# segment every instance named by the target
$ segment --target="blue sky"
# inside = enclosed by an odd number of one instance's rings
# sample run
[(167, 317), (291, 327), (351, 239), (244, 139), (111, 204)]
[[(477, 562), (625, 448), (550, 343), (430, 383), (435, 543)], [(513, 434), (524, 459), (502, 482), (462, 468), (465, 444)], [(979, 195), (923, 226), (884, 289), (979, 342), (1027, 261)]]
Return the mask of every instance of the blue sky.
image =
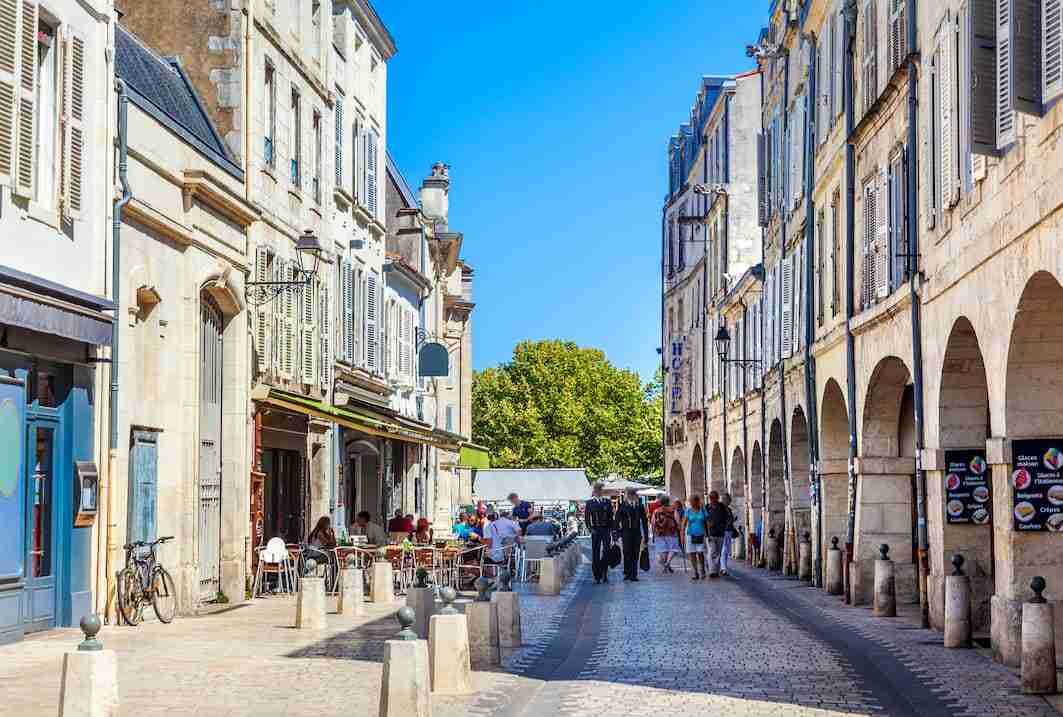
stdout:
[(648, 381), (656, 367), (660, 314), (660, 215), (666, 184), (666, 141), (688, 114), (702, 75), (743, 72), (754, 66), (743, 52), (766, 19), (768, 1), (736, 2), (731, 0), (624, 2), (537, 0), (509, 3), (376, 0), (374, 6), (395, 37), (399, 52), (389, 63), (388, 147), (414, 190), (436, 159), (451, 164), (450, 229), (464, 232), (463, 257), (475, 268), (474, 361), (477, 370), (509, 360), (515, 343), (525, 339), (560, 338), (603, 350), (615, 365), (636, 370)]

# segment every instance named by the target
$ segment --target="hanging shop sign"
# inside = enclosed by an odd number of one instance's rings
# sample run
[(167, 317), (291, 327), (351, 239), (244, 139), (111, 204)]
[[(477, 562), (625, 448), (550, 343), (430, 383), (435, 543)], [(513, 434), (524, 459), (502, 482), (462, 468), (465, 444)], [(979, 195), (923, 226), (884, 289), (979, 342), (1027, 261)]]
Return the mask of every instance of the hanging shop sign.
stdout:
[(1013, 505), (1014, 527), (1016, 531), (1063, 531), (1063, 438), (1045, 439), (1013, 440), (1012, 444), (1013, 462), (1011, 479), (1013, 489)]
[(971, 450), (949, 450), (945, 452), (946, 474), (945, 478), (946, 516), (948, 524), (964, 524), (987, 525), (991, 520), (991, 489), (990, 476), (984, 450), (973, 449)]

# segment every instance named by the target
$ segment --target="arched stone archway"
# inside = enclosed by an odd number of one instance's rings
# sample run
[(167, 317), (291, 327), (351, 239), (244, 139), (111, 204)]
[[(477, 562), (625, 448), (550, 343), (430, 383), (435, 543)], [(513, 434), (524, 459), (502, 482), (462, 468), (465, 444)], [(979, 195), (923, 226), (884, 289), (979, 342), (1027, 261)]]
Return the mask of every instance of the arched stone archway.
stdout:
[[(967, 561), (967, 572), (972, 578), (972, 616), (975, 631), (988, 630), (992, 587), (992, 525), (983, 528), (968, 524), (949, 524), (945, 518), (947, 505), (946, 484), (950, 474), (949, 464), (959, 462), (968, 470), (972, 459), (966, 451), (973, 451), (984, 460), (986, 440), (989, 436), (990, 416), (988, 385), (983, 357), (975, 330), (966, 316), (955, 321), (948, 337), (942, 367), (938, 404), (939, 447), (946, 452), (939, 470), (928, 471), (927, 482), (928, 521), (931, 574), (929, 580), (931, 620), (935, 627), (943, 628), (944, 576), (951, 569), (948, 563), (954, 553), (961, 553)], [(986, 510), (990, 520), (992, 511)]]
[(800, 406), (796, 406), (791, 417), (789, 450), (791, 486), (790, 494), (791, 500), (791, 528), (787, 534), (787, 543), (788, 559), (785, 561), (790, 572), (796, 573), (798, 543), (807, 532), (811, 535), (812, 522), (811, 509), (809, 458), (810, 443), (808, 426), (804, 411)]
[(772, 423), (770, 430), (767, 459), (768, 474), (767, 479), (767, 504), (766, 509), (767, 523), (763, 528), (763, 533), (766, 537), (770, 529), (774, 529), (777, 536), (784, 535), (786, 503), (786, 492), (784, 470), (784, 447), (782, 422), (777, 419)]
[(714, 445), (709, 480), (709, 485), (703, 493), (703, 498), (706, 498), (708, 491), (715, 490), (719, 493), (726, 491), (726, 476), (724, 470), (723, 456), (720, 445), (718, 443)]
[[(1046, 440), (1039, 446), (1022, 447), (1014, 442), (1023, 439), (1057, 439), (1063, 435), (1063, 327), (1059, 311), (1063, 303), (1063, 288), (1051, 274), (1041, 271), (1031, 277), (1022, 291), (1013, 324), (1008, 352), (1004, 396), (1004, 423), (1010, 446), (1012, 465), (1002, 464), (998, 456), (988, 456), (993, 473), (994, 504), (1011, 506), (1014, 490), (1010, 481), (1011, 468), (1024, 457), (1036, 460), (1041, 466), (1043, 453), (1050, 449), (1063, 450), (1063, 440)], [(997, 594), (993, 598), (993, 624), (1020, 610), (1019, 602), (1027, 596), (1032, 575), (1043, 575), (1049, 586), (1063, 584), (1063, 565), (1058, 558), (1063, 551), (1063, 532), (1014, 531), (1012, 516), (1002, 514), (994, 532), (994, 571)], [(1010, 665), (1019, 655), (1018, 634), (1001, 629), (1001, 654)]]
[(858, 472), (854, 557), (859, 569), (853, 577), (853, 596), (859, 605), (871, 601), (874, 564), (881, 544), (887, 544), (894, 564), (898, 601), (918, 601), (917, 556), (917, 540), (915, 512), (914, 405), (910, 371), (901, 359), (892, 356), (881, 359), (872, 373), (863, 406), (863, 417)]
[(692, 459), (689, 479), (690, 487), (688, 491), (685, 487), (683, 496), (677, 496), (685, 500), (688, 495), (692, 495), (699, 492), (703, 492), (703, 488), (705, 481), (705, 466), (702, 448), (700, 444), (695, 446)]
[(744, 455), (741, 447), (737, 446), (733, 451), (729, 474), (729, 485), (727, 491), (732, 497), (732, 509), (735, 516), (736, 524), (744, 527), (747, 523), (746, 512), (746, 464)]
[(668, 490), (671, 495), (680, 498), (685, 499), (686, 495), (686, 480), (683, 468), (679, 460), (674, 460), (668, 474)]
[[(818, 475), (820, 482), (820, 498), (822, 502), (822, 555), (826, 555), (832, 544), (831, 538), (838, 537), (838, 547), (844, 550), (847, 541), (848, 521), (848, 491), (849, 421), (844, 394), (838, 382), (831, 378), (826, 384), (819, 413), (820, 424), (819, 441), (820, 456)], [(825, 571), (826, 559), (822, 564)]]

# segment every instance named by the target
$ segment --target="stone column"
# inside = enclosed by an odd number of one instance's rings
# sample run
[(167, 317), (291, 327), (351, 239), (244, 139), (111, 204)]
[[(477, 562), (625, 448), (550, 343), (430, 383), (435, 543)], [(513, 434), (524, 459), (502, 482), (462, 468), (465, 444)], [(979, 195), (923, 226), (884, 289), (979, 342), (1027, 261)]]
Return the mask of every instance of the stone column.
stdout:
[(496, 604), (491, 601), (487, 593), (489, 581), (482, 577), (476, 581), (478, 594), (476, 600), (466, 606), (466, 615), (468, 627), (468, 639), (471, 661), (473, 665), (480, 667), (494, 667), (501, 664), (499, 637), (498, 612)]
[(844, 592), (843, 553), (838, 546), (838, 539), (836, 536), (831, 538), (831, 549), (827, 552), (826, 567), (826, 577), (825, 584), (828, 594), (833, 595), (842, 595)]
[(912, 507), (914, 499), (911, 489), (911, 478), (915, 471), (915, 459), (911, 457), (876, 457), (862, 456), (855, 459), (855, 468), (860, 477), (857, 486), (854, 549), (853, 556), (859, 575), (854, 574), (852, 582), (860, 592), (853, 604), (866, 604), (873, 599), (873, 578), (880, 545), (887, 544), (893, 560), (895, 593), (904, 602), (918, 601), (919, 589), (912, 545)]
[(1030, 601), (1024, 604), (1022, 609), (1021, 658), (1021, 674), (1022, 692), (1029, 694), (1053, 694), (1057, 692), (1056, 657), (1054, 626), (1054, 606), (1041, 595), (1046, 586), (1044, 578), (1037, 576), (1030, 583), (1035, 595)]
[(945, 577), (944, 632), (944, 648), (968, 648), (972, 646), (971, 593), (970, 579), (962, 570), (964, 559), (962, 555), (956, 554), (952, 560), (954, 568), (953, 574)]
[(340, 592), (337, 601), (337, 613), (343, 615), (350, 615), (359, 616), (365, 614), (364, 603), (364, 587), (362, 570), (356, 566), (356, 559), (352, 554), (347, 561), (347, 567), (341, 571)]
[(881, 544), (880, 549), (880, 557), (875, 561), (873, 615), (880, 617), (896, 617), (896, 588), (894, 576), (894, 563), (888, 556), (889, 548), (888, 544)]
[(386, 641), (385, 646), (379, 706), (379, 717), (430, 717), (432, 710), (428, 646), (425, 641), (417, 639), (415, 634), (409, 629), (416, 619), (415, 612), (406, 606), (398, 610), (398, 617), (403, 629), (395, 640)]
[(117, 666), (117, 657), (114, 651), (103, 649), (103, 645), (95, 638), (103, 624), (96, 615), (88, 615), (81, 619), (80, 624), (85, 639), (79, 644), (76, 651), (64, 654), (61, 679), (59, 715), (63, 717), (111, 717), (119, 713), (119, 700)]
[(448, 586), (440, 591), (444, 606), (438, 614), (432, 616), (430, 622), (428, 648), (432, 690), (438, 694), (457, 695), (472, 693), (470, 651), (467, 618), (454, 609), (452, 605), (457, 596), (456, 591)]
[(805, 531), (799, 544), (798, 577), (800, 581), (807, 582), (812, 582), (812, 546), (809, 533)]
[(372, 568), (371, 598), (374, 603), (387, 604), (394, 602), (394, 579), (392, 565), (387, 559), (385, 550), (381, 547), (377, 552)]

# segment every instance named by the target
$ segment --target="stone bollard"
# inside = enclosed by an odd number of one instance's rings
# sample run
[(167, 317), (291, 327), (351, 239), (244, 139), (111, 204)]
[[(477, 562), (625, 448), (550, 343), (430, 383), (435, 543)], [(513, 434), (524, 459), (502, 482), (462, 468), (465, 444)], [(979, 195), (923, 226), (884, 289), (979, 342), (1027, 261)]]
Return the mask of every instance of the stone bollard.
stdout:
[(746, 557), (746, 540), (744, 534), (741, 532), (736, 530), (732, 540), (733, 549), (731, 557), (735, 560), (740, 561), (744, 561)]
[(561, 587), (562, 581), (557, 557), (550, 557), (540, 562), (540, 566), (539, 593), (545, 595), (559, 595), (561, 591)]
[(883, 543), (880, 547), (880, 557), (875, 561), (873, 614), (878, 617), (896, 617), (896, 591), (893, 562), (888, 557), (889, 546)]
[(476, 580), (477, 597), (474, 602), (467, 604), (466, 611), (469, 650), (471, 663), (478, 667), (493, 667), (501, 665), (499, 641), (498, 613), (496, 604), (492, 602), (488, 593), (491, 584), (486, 578), (482, 577)]
[(379, 548), (376, 553), (372, 569), (371, 598), (374, 603), (388, 604), (394, 601), (393, 567), (387, 558), (385, 549)]
[(767, 562), (767, 567), (769, 571), (778, 572), (782, 570), (782, 561), (779, 549), (779, 541), (775, 534), (774, 528), (769, 530), (764, 549)]
[(411, 608), (403, 607), (396, 613), (402, 628), (396, 639), (385, 642), (379, 709), (379, 717), (430, 717), (432, 711), (429, 660), (427, 642), (418, 639), (415, 633), (408, 628), (415, 623), (416, 616)]
[(519, 594), (512, 591), (511, 584), (511, 575), (508, 570), (503, 569), (499, 575), (499, 588), (491, 595), (491, 600), (495, 605), (497, 614), (499, 645), (500, 649), (514, 649), (522, 646), (522, 633)]
[(1047, 585), (1043, 577), (1037, 575), (1031, 582), (1031, 588), (1036, 595), (1022, 606), (1021, 647), (1021, 681), (1023, 694), (1053, 694), (1057, 692), (1056, 657), (1054, 627), (1054, 606), (1041, 595)]
[(95, 614), (82, 617), (80, 624), (85, 639), (79, 644), (76, 651), (64, 654), (61, 678), (59, 717), (108, 717), (118, 714), (119, 702), (116, 652), (104, 649), (96, 637), (103, 624)]
[(827, 553), (826, 572), (826, 589), (829, 595), (842, 595), (844, 591), (843, 556), (842, 552), (838, 547), (838, 539), (836, 536), (831, 538), (831, 547)]
[(337, 601), (337, 614), (348, 615), (360, 616), (365, 614), (364, 601), (364, 580), (362, 572), (357, 566), (357, 561), (354, 555), (348, 555), (345, 568), (341, 571), (340, 592)]
[(416, 584), (409, 589), (406, 600), (407, 606), (413, 609), (416, 615), (416, 621), (413, 628), (419, 639), (428, 639), (430, 619), (435, 613), (435, 588), (429, 587), (427, 583), (427, 571), (423, 568), (419, 568), (416, 574)]
[(964, 559), (962, 555), (956, 553), (952, 559), (954, 570), (952, 574), (945, 577), (944, 624), (944, 648), (968, 648), (972, 646), (971, 590), (970, 579), (962, 570)]
[(812, 582), (812, 546), (809, 533), (805, 531), (799, 544), (799, 556), (798, 577), (800, 581), (807, 582)]
[(314, 575), (317, 566), (315, 560), (309, 558), (306, 562), (306, 575), (300, 580), (296, 603), (295, 627), (299, 629), (322, 630), (326, 628), (326, 616), (325, 579)]
[(453, 603), (457, 596), (456, 590), (448, 586), (441, 589), (440, 594), (444, 606), (439, 613), (432, 616), (430, 623), (428, 648), (432, 690), (437, 694), (458, 695), (472, 693), (471, 668), (467, 617), (453, 608)]

